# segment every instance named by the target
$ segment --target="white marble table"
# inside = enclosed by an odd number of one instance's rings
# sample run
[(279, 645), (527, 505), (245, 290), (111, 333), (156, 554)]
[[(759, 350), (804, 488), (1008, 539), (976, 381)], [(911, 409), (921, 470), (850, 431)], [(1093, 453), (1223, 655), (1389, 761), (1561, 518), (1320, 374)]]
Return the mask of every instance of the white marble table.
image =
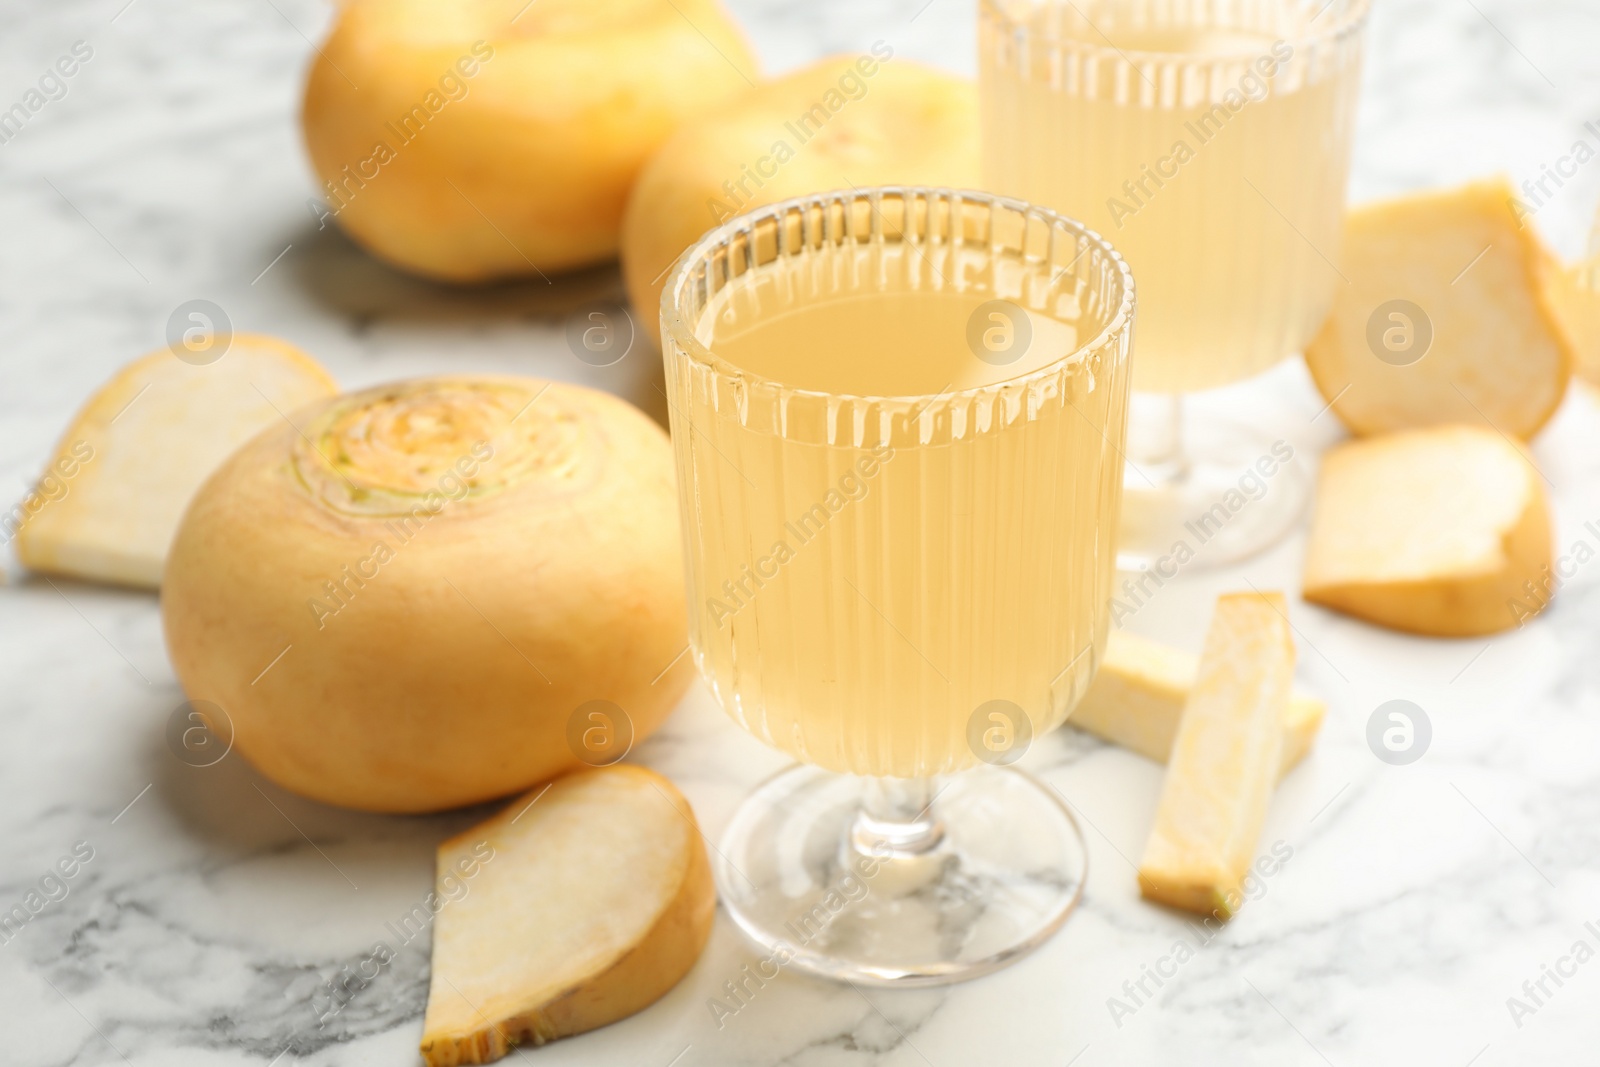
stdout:
[[(1303, 683), (1327, 697), (1331, 714), (1315, 755), (1280, 787), (1266, 835), (1294, 852), (1266, 892), (1118, 1027), (1107, 1003), (1191, 932), (1181, 917), (1140, 903), (1127, 857), (1137, 854), (1157, 797), (1158, 768), (1064, 729), (1035, 746), (1030, 765), (1066, 791), (1090, 823), (1091, 872), (1083, 908), (1044, 950), (997, 976), (934, 992), (863, 993), (786, 973), (719, 1030), (705, 1003), (751, 956), (724, 917), (692, 975), (653, 1008), (614, 1026), (513, 1058), (533, 1064), (1146, 1064), (1516, 1064), (1596, 1061), (1600, 962), (1588, 961), (1517, 1025), (1506, 1004), (1583, 939), (1600, 949), (1600, 659), (1600, 568), (1580, 569), (1542, 620), (1493, 641), (1428, 641), (1384, 633), (1295, 602)], [(154, 597), (26, 578), (15, 570), (0, 606), (0, 911), (10, 907), (79, 841), (94, 851), (56, 902), (0, 949), (0, 1063), (24, 1065), (414, 1064), (426, 989), (426, 947), (411, 947), (324, 1029), (316, 1028), (310, 998), (430, 888), (433, 844), (478, 814), (383, 819), (324, 808), (278, 791), (236, 758), (200, 771), (173, 758), (162, 732), (180, 694), (164, 656)], [(237, 327), (281, 333), (317, 354), (350, 386), (443, 369), (524, 372), (601, 385), (655, 409), (650, 358), (590, 369), (565, 350), (562, 317), (583, 301), (620, 292), (613, 269), (543, 285), (454, 293), (393, 275), (314, 222), (294, 117), (305, 58), (331, 13), (314, 0), (92, 0), (0, 8), (0, 104), (7, 105), (78, 39), (94, 50), (67, 90), (0, 152), (0, 482), (18, 496), (74, 408), (117, 364), (160, 343), (167, 313), (194, 296), (223, 303)], [(1533, 178), (1600, 117), (1600, 11), (1586, 0), (1377, 0), (1354, 174), (1357, 197), (1502, 171)], [(773, 70), (884, 37), (901, 53), (971, 72), (973, 10), (958, 1), (871, 0), (743, 0), (735, 5)], [(715, 834), (745, 790), (780, 761), (729, 723), (699, 687), (637, 757), (676, 779)], [(1600, 541), (1583, 523), (1600, 517), (1600, 410), (1577, 394), (1535, 447), (1558, 504), (1561, 546)], [(1246, 583), (1296, 590), (1300, 539), (1227, 572), (1185, 575), (1130, 621), (1134, 629), (1193, 647), (1214, 594)], [(1308, 456), (1339, 436), (1296, 363), (1210, 403), (1273, 423)], [(1363, 738), (1371, 710), (1394, 697), (1424, 706), (1435, 728), (1431, 750), (1408, 768), (1380, 763)], [(1600, 183), (1600, 164), (1589, 164), (1539, 213), (1538, 224), (1568, 254), (1580, 249)]]

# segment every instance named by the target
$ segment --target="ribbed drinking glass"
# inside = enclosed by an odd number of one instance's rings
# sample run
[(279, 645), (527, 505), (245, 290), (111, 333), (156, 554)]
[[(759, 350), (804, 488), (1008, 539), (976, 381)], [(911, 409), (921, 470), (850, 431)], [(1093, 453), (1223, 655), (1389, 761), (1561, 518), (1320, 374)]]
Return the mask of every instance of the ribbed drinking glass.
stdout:
[(1182, 419), (1182, 396), (1259, 374), (1306, 345), (1326, 318), (1340, 275), (1338, 258), (1368, 0), (980, 0), (980, 72), (985, 180), (988, 187), (1070, 214), (1107, 235), (1127, 259), (1139, 284), (1141, 309), (1122, 545), (1125, 567), (1148, 567), (1186, 541), (1199, 567), (1229, 562), (1274, 543), (1301, 513), (1307, 477), (1290, 450), (1256, 427), (1256, 420)]
[(840, 979), (901, 984), (955, 980), (992, 970), (1031, 948), (1059, 926), (1082, 890), (1083, 841), (1057, 793), (1009, 765), (1069, 713), (1091, 680), (1107, 633), (1126, 421), (1134, 290), (1130, 271), (1108, 243), (1076, 222), (1021, 202), (950, 190), (883, 188), (805, 196), (728, 221), (683, 256), (663, 295), (663, 345), (682, 514), (693, 657), (722, 706), (744, 729), (803, 763), (761, 785), (733, 817), (715, 862), (724, 904), (749, 935), (786, 961)]

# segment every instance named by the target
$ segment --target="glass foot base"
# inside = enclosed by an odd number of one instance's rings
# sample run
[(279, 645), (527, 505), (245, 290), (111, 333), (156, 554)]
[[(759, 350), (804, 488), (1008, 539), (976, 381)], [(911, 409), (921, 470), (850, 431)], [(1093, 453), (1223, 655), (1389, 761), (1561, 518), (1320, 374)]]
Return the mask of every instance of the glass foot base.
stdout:
[(985, 766), (928, 783), (928, 793), (906, 784), (900, 797), (917, 796), (900, 819), (880, 820), (884, 785), (877, 780), (834, 774), (809, 766), (794, 766), (763, 783), (739, 807), (713, 860), (718, 889), (729, 914), (763, 952), (762, 974), (790, 966), (844, 982), (899, 987), (952, 983), (990, 973), (1026, 955), (1056, 932), (1080, 899), (1087, 868), (1086, 846), (1076, 821), (1054, 790), (1018, 770)]
[(1287, 443), (1249, 427), (1230, 422), (1195, 419), (1186, 424), (1182, 464), (1160, 465), (1131, 461), (1126, 465), (1117, 564), (1119, 571), (1152, 570), (1165, 581), (1181, 571), (1201, 571), (1233, 563), (1277, 545), (1298, 522), (1308, 502), (1311, 478), (1306, 467)]

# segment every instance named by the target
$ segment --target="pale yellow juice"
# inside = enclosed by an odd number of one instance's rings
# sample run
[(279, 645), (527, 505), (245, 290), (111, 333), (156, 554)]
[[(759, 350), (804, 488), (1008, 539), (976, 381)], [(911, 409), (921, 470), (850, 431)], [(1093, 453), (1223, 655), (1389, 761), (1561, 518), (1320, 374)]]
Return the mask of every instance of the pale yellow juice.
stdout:
[[(1173, 24), (1180, 7), (1132, 0), (1085, 0), (1075, 5), (991, 0), (985, 9), (980, 57), (986, 184), (992, 191), (1025, 198), (1079, 219), (1108, 238), (1128, 260), (1139, 288), (1140, 316), (1134, 363), (1135, 390), (1174, 393), (1214, 388), (1255, 374), (1303, 347), (1324, 320), (1340, 276), (1336, 268), (1359, 59), (1355, 42), (1303, 43), (1313, 30), (1305, 3), (1266, 0), (1234, 10), (1247, 23), (1221, 28)], [(1007, 31), (1001, 12), (1026, 24), (1024, 43)]]
[[(1061, 722), (1087, 685), (1104, 643), (1122, 475), (1120, 454), (1127, 377), (1098, 355), (1061, 360), (1104, 326), (1047, 272), (949, 248), (890, 244), (784, 259), (737, 279), (710, 301), (696, 333), (724, 367), (788, 387), (785, 400), (767, 405), (720, 374), (698, 372), (668, 351), (669, 381), (684, 491), (692, 643), (701, 668), (730, 714), (767, 743), (834, 771), (910, 778), (974, 764), (973, 735), (1004, 746), (1006, 722), (978, 709), (997, 699), (1021, 709), (1034, 736)], [(1008, 299), (1026, 326), (975, 311), (998, 296)], [(1025, 352), (1014, 346), (1019, 330), (1032, 335)]]

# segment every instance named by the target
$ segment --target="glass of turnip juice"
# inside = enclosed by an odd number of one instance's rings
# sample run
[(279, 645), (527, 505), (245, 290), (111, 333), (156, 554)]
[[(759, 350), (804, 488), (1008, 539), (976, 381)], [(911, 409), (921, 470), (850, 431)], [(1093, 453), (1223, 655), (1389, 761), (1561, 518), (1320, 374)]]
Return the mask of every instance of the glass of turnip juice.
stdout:
[(760, 740), (801, 762), (764, 783), (736, 812), (714, 858), (723, 903), (772, 961), (851, 981), (899, 985), (953, 981), (992, 971), (1028, 951), (1058, 928), (1081, 894), (1085, 864), (1082, 837), (1058, 793), (1011, 765), (1069, 713), (1092, 679), (1107, 634), (1126, 429), (1134, 292), (1130, 270), (1110, 244), (1077, 222), (1022, 202), (951, 190), (882, 187), (802, 197), (728, 221), (683, 255), (663, 295), (663, 348), (681, 507), (693, 658), (724, 710)]
[(1122, 542), (1122, 564), (1135, 570), (1177, 557), (1204, 567), (1236, 560), (1275, 543), (1297, 519), (1306, 497), (1305, 475), (1288, 445), (1258, 428), (1259, 419), (1184, 418), (1183, 396), (1252, 378), (1305, 346), (1326, 318), (1340, 275), (1339, 246), (1368, 0), (980, 0), (980, 69), (985, 185), (1079, 218), (1111, 240), (1131, 265), (1141, 294)]

